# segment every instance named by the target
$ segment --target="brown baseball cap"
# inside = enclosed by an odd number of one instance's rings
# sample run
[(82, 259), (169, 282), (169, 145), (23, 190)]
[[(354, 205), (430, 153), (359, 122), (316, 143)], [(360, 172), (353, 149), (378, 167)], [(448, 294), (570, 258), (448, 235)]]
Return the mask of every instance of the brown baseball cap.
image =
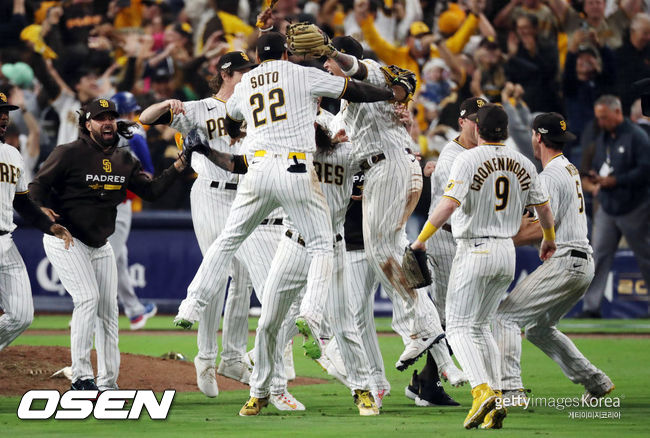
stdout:
[(0, 92), (0, 111), (11, 111), (19, 109), (19, 107), (18, 106), (9, 104), (6, 96), (4, 93)]
[(103, 99), (96, 99), (92, 101), (85, 106), (84, 110), (86, 114), (86, 119), (91, 119), (96, 117), (101, 114), (108, 112), (114, 114), (116, 118), (120, 116), (119, 115), (116, 105), (112, 100), (101, 98)]
[(241, 51), (232, 51), (222, 55), (217, 64), (217, 70), (232, 71), (242, 70), (248, 68), (253, 68), (258, 65), (251, 61), (247, 54)]
[(507, 133), (508, 123), (508, 117), (506, 112), (500, 105), (492, 104), (486, 104), (479, 108), (479, 109), (476, 113), (469, 116), (468, 119), (476, 122), (480, 129), (498, 134), (503, 132)]
[(459, 117), (468, 119), (475, 121), (475, 119), (470, 119), (469, 115), (470, 116), (476, 114), (480, 108), (489, 103), (488, 101), (480, 97), (471, 97), (466, 99), (461, 103), (460, 108)]
[(567, 125), (566, 121), (562, 115), (554, 112), (540, 114), (533, 120), (533, 130), (554, 142), (559, 143), (564, 143), (572, 141), (576, 139), (575, 135), (567, 130)]

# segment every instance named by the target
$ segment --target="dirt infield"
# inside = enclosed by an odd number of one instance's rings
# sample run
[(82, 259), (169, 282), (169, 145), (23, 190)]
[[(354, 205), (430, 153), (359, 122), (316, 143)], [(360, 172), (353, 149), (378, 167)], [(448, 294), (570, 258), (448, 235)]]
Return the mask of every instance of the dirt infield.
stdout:
[[(0, 353), (0, 396), (21, 395), (31, 389), (55, 389), (63, 392), (70, 388), (70, 381), (62, 375), (51, 377), (56, 371), (70, 365), (70, 349), (66, 347), (50, 346), (16, 346), (7, 348)], [(118, 384), (121, 389), (152, 389), (157, 392), (172, 388), (180, 392), (197, 392), (195, 368), (192, 362), (166, 359), (134, 354), (122, 353)], [(224, 391), (246, 389), (248, 386), (228, 378), (217, 376), (219, 390)], [(288, 385), (291, 386), (325, 383), (328, 380), (298, 377)], [(94, 350), (92, 356), (93, 367), (96, 371), (96, 355)]]

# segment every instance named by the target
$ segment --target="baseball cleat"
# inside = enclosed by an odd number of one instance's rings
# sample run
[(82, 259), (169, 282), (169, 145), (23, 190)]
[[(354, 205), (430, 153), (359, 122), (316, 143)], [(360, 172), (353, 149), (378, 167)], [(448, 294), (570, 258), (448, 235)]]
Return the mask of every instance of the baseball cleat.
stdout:
[(489, 412), (485, 417), (483, 422), (480, 427), (482, 429), (501, 429), (503, 425), (503, 421), (507, 415), (507, 410), (504, 406), (499, 409), (494, 409)]
[(520, 389), (508, 390), (504, 390), (501, 397), (504, 402), (504, 406), (515, 407), (525, 407), (528, 399), (525, 388), (518, 388)]
[(354, 401), (358, 408), (360, 416), (370, 416), (379, 415), (379, 409), (372, 395), (369, 391), (365, 390), (356, 389), (354, 392)]
[(497, 397), (494, 391), (489, 387), (487, 383), (483, 383), (473, 388), (471, 392), (473, 397), (472, 407), (464, 421), (464, 428), (469, 429), (477, 427), (483, 423), (485, 417), (490, 411), (494, 409), (496, 403)]
[(445, 381), (448, 381), (451, 385), (455, 387), (459, 387), (469, 382), (466, 376), (462, 370), (458, 369), (455, 365), (451, 365), (440, 373), (442, 377)]
[(420, 385), (417, 370), (414, 370), (411, 380), (409, 384), (405, 389), (405, 396), (412, 400), (416, 400), (419, 394), (420, 390)]
[(148, 319), (154, 316), (157, 312), (157, 306), (152, 303), (148, 303), (144, 308), (144, 313), (130, 318), (130, 330), (138, 330), (144, 327)]
[(217, 374), (236, 380), (248, 385), (250, 380), (251, 373), (248, 367), (244, 362), (240, 361), (236, 361), (228, 363), (222, 360), (219, 364), (217, 370)]
[(584, 385), (586, 390), (582, 398), (593, 399), (601, 398), (610, 393), (615, 389), (615, 385), (608, 376), (601, 372), (591, 377), (588, 382)]
[(420, 386), (420, 390), (419, 394), (415, 399), (415, 405), (421, 407), (444, 406), (460, 406), (460, 404), (447, 394), (442, 386), (441, 382), (431, 382)]
[(431, 346), (435, 342), (436, 338), (417, 338), (415, 339), (411, 339), (406, 345), (404, 350), (395, 365), (399, 371), (403, 371), (418, 360)]
[(326, 373), (331, 376), (335, 378), (342, 384), (349, 387), (346, 376), (341, 374), (340, 373), (334, 364), (330, 361), (329, 357), (326, 353), (321, 355), (321, 357), (315, 360)]
[(205, 394), (208, 397), (212, 398), (217, 396), (219, 392), (215, 372), (215, 366), (214, 361), (201, 359), (197, 356), (194, 361), (197, 379), (197, 385), (201, 392)]
[(98, 390), (98, 388), (95, 383), (94, 379), (79, 379), (77, 380), (71, 384), (71, 389), (74, 390), (82, 390), (87, 391), (94, 390)]
[(239, 416), (254, 416), (259, 415), (261, 409), (268, 405), (269, 399), (265, 397), (265, 398), (250, 397), (249, 399), (241, 409), (239, 412)]
[(321, 342), (317, 332), (315, 329), (314, 325), (310, 324), (305, 318), (300, 317), (296, 319), (296, 325), (300, 334), (302, 334), (304, 338), (303, 343), (303, 348), (305, 351), (305, 355), (315, 360), (320, 358), (322, 354), (321, 346)]
[(271, 395), (270, 399), (270, 403), (274, 406), (279, 410), (284, 411), (305, 411), (305, 406), (300, 402), (291, 394), (288, 391), (281, 394), (275, 395)]

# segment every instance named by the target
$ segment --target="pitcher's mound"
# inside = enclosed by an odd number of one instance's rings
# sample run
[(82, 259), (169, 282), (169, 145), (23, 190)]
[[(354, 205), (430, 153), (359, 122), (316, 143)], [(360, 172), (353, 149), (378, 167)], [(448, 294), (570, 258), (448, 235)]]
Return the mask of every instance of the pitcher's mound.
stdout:
[[(70, 365), (70, 348), (55, 346), (13, 346), (0, 351), (0, 395), (4, 396), (21, 395), (31, 389), (56, 389), (62, 392), (70, 389), (70, 381), (61, 374), (52, 378), (52, 374), (65, 367)], [(192, 362), (180, 361), (126, 353), (121, 353), (121, 360), (118, 386), (122, 389), (151, 389), (157, 392), (161, 392), (167, 389), (174, 389), (180, 392), (197, 392), (195, 367)], [(234, 380), (217, 375), (219, 391), (247, 389), (248, 386)], [(298, 377), (288, 385), (291, 386), (327, 383), (325, 379)], [(97, 371), (96, 354), (93, 349), (92, 356), (93, 369)]]

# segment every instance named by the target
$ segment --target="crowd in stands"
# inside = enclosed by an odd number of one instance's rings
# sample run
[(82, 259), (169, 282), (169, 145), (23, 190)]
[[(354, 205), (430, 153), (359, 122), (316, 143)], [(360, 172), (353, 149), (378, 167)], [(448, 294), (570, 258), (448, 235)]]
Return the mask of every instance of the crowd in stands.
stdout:
[[(589, 167), (581, 161), (594, 146), (602, 129), (594, 115), (595, 102), (603, 95), (619, 96), (623, 115), (649, 132), (650, 121), (642, 116), (631, 83), (650, 76), (650, 1), (644, 0), (390, 0), (279, 0), (265, 25), (283, 32), (289, 22), (309, 21), (318, 24), (329, 36), (350, 35), (362, 42), (366, 57), (412, 70), (418, 76), (418, 92), (410, 108), (415, 121), (410, 132), (425, 161), (435, 157), (447, 141), (457, 136), (459, 103), (474, 94), (503, 104), (510, 117), (510, 144), (531, 158), (530, 123), (536, 112), (557, 111), (567, 116), (568, 128), (579, 137), (564, 153), (580, 168)], [(220, 56), (230, 50), (245, 50), (254, 60), (253, 46), (259, 33), (255, 26), (258, 16), (268, 5), (268, 0), (4, 0), (0, 6), (0, 91), (21, 108), (7, 131), (7, 141), (19, 147), (32, 173), (55, 146), (77, 139), (77, 111), (81, 105), (97, 97), (109, 98), (118, 92), (131, 91), (142, 108), (165, 99), (195, 100), (211, 95), (210, 81)], [(177, 154), (173, 130), (165, 126), (144, 127), (155, 173), (167, 167)], [(143, 208), (187, 209), (193, 174), (189, 172), (167, 198)], [(294, 59), (321, 68), (319, 61)], [(328, 109), (337, 111), (336, 103), (329, 102)]]

